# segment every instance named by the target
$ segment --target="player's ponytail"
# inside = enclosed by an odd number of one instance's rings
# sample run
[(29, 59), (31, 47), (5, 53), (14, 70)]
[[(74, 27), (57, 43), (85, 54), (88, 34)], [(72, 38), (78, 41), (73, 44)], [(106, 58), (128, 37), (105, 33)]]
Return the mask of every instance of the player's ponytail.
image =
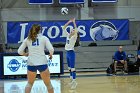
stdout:
[(77, 33), (77, 39), (75, 45), (75, 47), (80, 46), (80, 35), (81, 34)]
[(33, 24), (30, 30), (28, 35), (28, 39), (33, 41), (33, 43), (36, 39), (37, 35), (40, 31), (41, 30), (41, 26), (38, 24)]

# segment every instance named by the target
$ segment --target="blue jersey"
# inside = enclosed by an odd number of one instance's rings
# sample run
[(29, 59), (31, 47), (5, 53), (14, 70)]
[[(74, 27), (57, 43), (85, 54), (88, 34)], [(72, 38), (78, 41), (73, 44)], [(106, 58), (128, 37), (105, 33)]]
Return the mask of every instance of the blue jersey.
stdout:
[(140, 50), (138, 50), (137, 53), (137, 55), (140, 55)]
[(121, 51), (116, 51), (114, 56), (115, 60), (119, 61), (120, 60), (126, 60), (126, 53), (124, 51), (120, 52)]

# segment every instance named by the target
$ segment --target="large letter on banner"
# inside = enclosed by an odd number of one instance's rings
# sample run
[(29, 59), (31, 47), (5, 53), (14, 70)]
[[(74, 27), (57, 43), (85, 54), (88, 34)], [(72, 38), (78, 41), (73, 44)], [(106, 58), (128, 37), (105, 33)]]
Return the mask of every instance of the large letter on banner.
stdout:
[[(121, 19), (123, 20), (76, 20), (76, 22), (80, 36), (80, 40), (83, 41), (93, 41), (110, 40), (128, 40), (129, 38), (129, 20), (123, 19), (125, 20)], [(65, 42), (66, 32), (66, 31), (69, 32), (73, 30), (73, 27), (74, 29), (72, 22), (69, 26), (68, 25), (64, 31), (63, 32), (63, 27), (67, 21), (58, 21), (46, 22), (42, 21), (44, 22), (8, 22), (7, 27), (7, 43), (19, 43), (23, 41), (28, 35), (28, 33), (32, 25), (38, 23), (36, 24), (40, 24), (42, 27), (42, 31), (41, 31), (43, 35), (47, 36), (50, 40), (52, 42)]]

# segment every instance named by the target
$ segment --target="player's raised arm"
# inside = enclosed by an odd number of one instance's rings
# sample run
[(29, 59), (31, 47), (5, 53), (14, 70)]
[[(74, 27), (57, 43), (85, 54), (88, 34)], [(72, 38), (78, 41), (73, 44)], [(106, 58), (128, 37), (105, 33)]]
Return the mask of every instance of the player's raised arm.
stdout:
[(73, 21), (72, 19), (74, 26), (75, 30), (77, 27), (75, 20), (75, 18), (73, 18)]
[(79, 33), (78, 32), (77, 27), (75, 20), (75, 18), (73, 18), (73, 21), (72, 19), (74, 26), (75, 34)]
[(63, 30), (71, 23), (73, 19), (71, 19), (64, 25)]

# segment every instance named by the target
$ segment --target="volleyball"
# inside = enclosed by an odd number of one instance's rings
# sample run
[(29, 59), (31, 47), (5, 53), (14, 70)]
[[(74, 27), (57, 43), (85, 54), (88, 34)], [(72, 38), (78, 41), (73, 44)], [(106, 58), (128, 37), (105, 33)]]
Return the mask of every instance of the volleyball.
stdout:
[(64, 15), (68, 14), (68, 8), (67, 7), (63, 7), (62, 9), (61, 7), (61, 14)]

